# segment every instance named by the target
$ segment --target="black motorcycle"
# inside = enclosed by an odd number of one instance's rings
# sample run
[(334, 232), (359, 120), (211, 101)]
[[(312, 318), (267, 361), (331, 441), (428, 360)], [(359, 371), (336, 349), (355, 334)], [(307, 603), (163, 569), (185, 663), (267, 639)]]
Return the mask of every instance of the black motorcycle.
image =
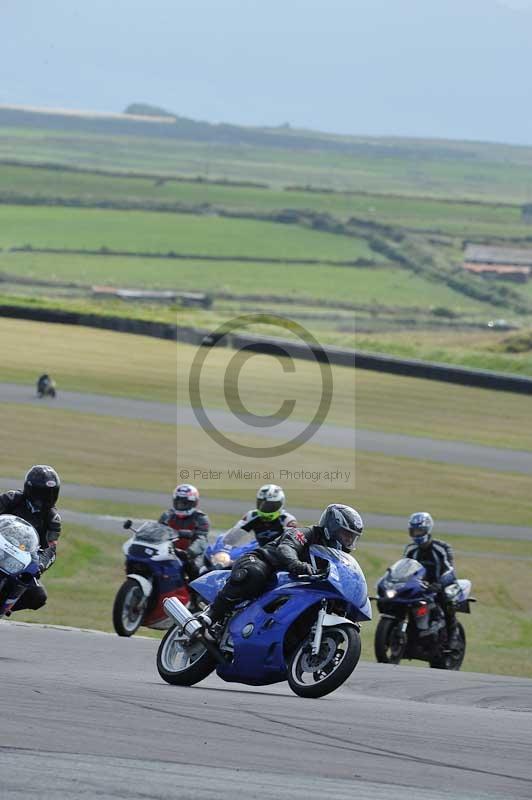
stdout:
[(465, 632), (461, 624), (457, 623), (456, 637), (449, 641), (446, 619), (440, 598), (442, 591), (445, 598), (443, 602), (453, 606), (455, 611), (470, 613), (470, 603), (475, 601), (470, 595), (472, 583), (468, 580), (456, 580), (454, 574), (448, 574), (448, 585), (441, 589), (427, 585), (425, 568), (415, 559), (402, 558), (391, 566), (377, 584), (377, 606), (381, 616), (375, 632), (375, 654), (378, 662), (398, 664), (404, 659), (427, 661), (433, 668), (459, 670), (465, 656), (466, 644)]
[(57, 393), (55, 381), (47, 374), (43, 374), (38, 378), (36, 390), (38, 398), (48, 397), (55, 398)]

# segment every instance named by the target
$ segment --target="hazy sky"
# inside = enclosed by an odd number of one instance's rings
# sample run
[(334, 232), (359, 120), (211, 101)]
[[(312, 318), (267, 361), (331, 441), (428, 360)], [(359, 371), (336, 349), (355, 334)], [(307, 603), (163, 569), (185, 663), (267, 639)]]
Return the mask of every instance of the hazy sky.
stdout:
[(26, 104), (119, 111), (132, 101), (148, 101), (189, 117), (254, 125), (283, 123), (344, 133), (406, 135), (496, 140), (532, 144), (532, 0), (189, 0), (0, 0), (0, 103)]

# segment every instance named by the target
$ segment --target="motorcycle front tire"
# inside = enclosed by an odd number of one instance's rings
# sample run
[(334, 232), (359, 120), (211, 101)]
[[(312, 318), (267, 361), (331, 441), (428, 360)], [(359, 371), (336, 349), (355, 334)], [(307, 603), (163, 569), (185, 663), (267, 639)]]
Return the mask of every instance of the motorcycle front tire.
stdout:
[(320, 698), (336, 690), (347, 680), (356, 667), (360, 658), (361, 648), (360, 634), (353, 625), (340, 624), (335, 626), (324, 628), (321, 646), (329, 640), (339, 639), (344, 646), (343, 655), (326, 677), (321, 677), (319, 667), (313, 675), (315, 682), (306, 681), (302, 676), (312, 674), (312, 670), (303, 666), (308, 662), (312, 639), (310, 635), (301, 642), (292, 655), (289, 661), (287, 671), (287, 680), (292, 691), (299, 696), (307, 698)]
[[(112, 615), (114, 629), (119, 636), (125, 637), (129, 637), (133, 635), (141, 625), (144, 618), (146, 607), (146, 601), (139, 584), (135, 579), (128, 578), (122, 585), (118, 591), (115, 598)], [(136, 617), (125, 620), (125, 608), (126, 603), (130, 602), (134, 594), (140, 598), (141, 593), (144, 600), (143, 605), (138, 609), (138, 613)]]
[(400, 623), (397, 619), (386, 617), (380, 617), (375, 633), (374, 648), (376, 660), (380, 663), (386, 663), (399, 664), (404, 653), (404, 645), (398, 656), (392, 658), (389, 654), (391, 646), (390, 641)]
[(461, 623), (457, 622), (457, 626), (461, 644), (460, 650), (442, 654), (432, 659), (429, 663), (431, 668), (441, 669), (453, 671), (459, 671), (465, 657), (466, 645), (466, 638), (464, 629)]

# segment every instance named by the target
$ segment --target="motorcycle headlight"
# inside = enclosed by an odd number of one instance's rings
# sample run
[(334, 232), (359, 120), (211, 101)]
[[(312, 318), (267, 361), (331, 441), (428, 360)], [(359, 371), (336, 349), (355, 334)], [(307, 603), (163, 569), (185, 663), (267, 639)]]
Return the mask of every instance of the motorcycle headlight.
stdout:
[(231, 559), (229, 554), (225, 551), (221, 551), (214, 554), (211, 559), (211, 563), (215, 569), (228, 569), (231, 564)]
[(390, 599), (394, 598), (395, 597), (397, 593), (395, 589), (387, 589), (385, 593), (387, 598)]

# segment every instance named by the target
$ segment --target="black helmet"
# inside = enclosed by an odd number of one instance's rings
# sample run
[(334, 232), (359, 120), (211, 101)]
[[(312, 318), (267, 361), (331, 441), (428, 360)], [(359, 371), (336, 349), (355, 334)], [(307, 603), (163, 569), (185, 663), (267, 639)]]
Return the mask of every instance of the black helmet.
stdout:
[(326, 538), (332, 547), (339, 545), (341, 549), (347, 552), (356, 548), (356, 544), (363, 532), (363, 522), (361, 517), (356, 510), (348, 506), (340, 504), (330, 504), (323, 512), (320, 518), (318, 525), (323, 528)]
[(40, 511), (52, 508), (58, 499), (60, 488), (60, 479), (57, 473), (51, 466), (45, 465), (34, 465), (27, 473), (24, 480), (24, 496), (32, 505), (35, 509)]

